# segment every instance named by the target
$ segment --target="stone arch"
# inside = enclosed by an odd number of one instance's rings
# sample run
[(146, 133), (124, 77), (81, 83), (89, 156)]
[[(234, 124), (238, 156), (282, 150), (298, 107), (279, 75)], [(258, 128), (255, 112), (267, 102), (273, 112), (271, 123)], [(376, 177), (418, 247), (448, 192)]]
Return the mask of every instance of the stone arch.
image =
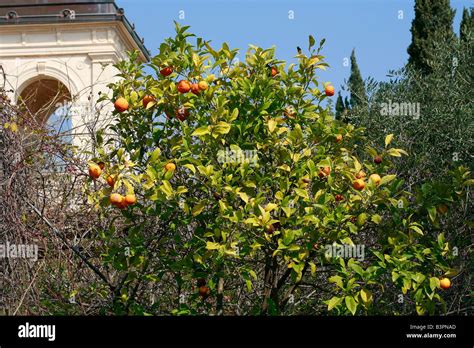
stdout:
[(38, 79), (52, 78), (57, 80), (67, 87), (72, 97), (75, 98), (80, 94), (82, 89), (85, 87), (80, 76), (78, 75), (76, 71), (65, 62), (53, 60), (53, 61), (40, 62), (36, 61), (30, 61), (23, 65), (24, 68), (19, 75), (19, 78), (17, 82), (17, 87), (15, 93), (15, 100), (16, 102), (24, 89), (32, 82)]
[(57, 79), (45, 75), (41, 75), (27, 81), (18, 89), (17, 96), (17, 103), (21, 106), (25, 106), (30, 113), (36, 117), (38, 121), (46, 123), (50, 117), (60, 106), (72, 101), (72, 95), (68, 87), (64, 83)]

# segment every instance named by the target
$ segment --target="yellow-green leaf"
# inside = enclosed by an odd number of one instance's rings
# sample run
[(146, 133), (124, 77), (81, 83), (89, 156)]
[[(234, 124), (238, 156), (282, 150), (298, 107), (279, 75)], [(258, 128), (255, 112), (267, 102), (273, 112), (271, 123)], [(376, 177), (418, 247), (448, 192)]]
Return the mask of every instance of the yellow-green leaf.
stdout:
[(209, 130), (208, 126), (203, 126), (198, 128), (190, 135), (195, 136), (200, 136), (205, 135), (210, 133)]
[(192, 215), (195, 216), (199, 215), (202, 211), (204, 209), (206, 202), (204, 201), (202, 201), (198, 203), (198, 204), (193, 207), (192, 211)]
[(385, 139), (385, 147), (387, 147), (391, 142), (394, 136), (393, 134), (390, 134), (386, 136)]
[(275, 129), (277, 124), (275, 120), (274, 119), (270, 119), (268, 122), (268, 126), (270, 134), (271, 132), (272, 134)]

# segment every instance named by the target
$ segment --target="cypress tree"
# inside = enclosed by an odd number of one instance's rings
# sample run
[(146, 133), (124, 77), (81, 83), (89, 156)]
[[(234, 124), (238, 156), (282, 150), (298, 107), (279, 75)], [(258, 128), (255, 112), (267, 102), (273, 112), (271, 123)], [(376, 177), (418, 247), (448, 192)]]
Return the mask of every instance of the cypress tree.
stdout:
[(336, 103), (335, 110), (336, 111), (335, 118), (337, 120), (342, 120), (342, 115), (345, 109), (344, 101), (343, 100), (340, 92), (339, 91), (338, 96)]
[[(348, 88), (350, 92), (350, 104), (351, 108), (355, 108), (355, 107), (364, 105), (367, 103), (367, 99), (364, 82), (361, 75), (356, 59), (355, 54), (355, 50), (353, 50), (351, 54), (351, 73), (348, 82)], [(347, 103), (345, 107), (348, 107)]]
[(428, 74), (432, 72), (432, 63), (436, 58), (436, 43), (449, 43), (453, 41), (455, 36), (453, 30), (453, 19), (456, 12), (450, 6), (450, 0), (415, 0), (415, 17), (412, 23), (411, 31), (412, 35), (412, 42), (408, 48), (409, 60), (409, 65), (419, 70), (424, 74)]
[(471, 41), (473, 39), (474, 31), (474, 13), (472, 9), (470, 11), (464, 7), (463, 12), (462, 19), (460, 25), (460, 38), (461, 42), (467, 42), (470, 36)]

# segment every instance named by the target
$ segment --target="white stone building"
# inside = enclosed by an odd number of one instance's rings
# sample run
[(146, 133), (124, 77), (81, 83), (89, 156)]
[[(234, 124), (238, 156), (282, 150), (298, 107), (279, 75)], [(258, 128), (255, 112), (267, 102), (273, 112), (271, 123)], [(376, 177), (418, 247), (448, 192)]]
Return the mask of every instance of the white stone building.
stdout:
[[(53, 114), (61, 103), (68, 103), (70, 119), (70, 131), (74, 144), (80, 146), (84, 140), (80, 135), (88, 132), (86, 126), (90, 129), (100, 127), (106, 119), (105, 115), (98, 124), (91, 124), (95, 118), (94, 108), (100, 92), (107, 91), (106, 84), (115, 81), (117, 70), (111, 65), (127, 57), (127, 51), (138, 50), (142, 61), (149, 61), (149, 53), (131, 25), (124, 15), (124, 10), (117, 7), (113, 0), (0, 0), (0, 87), (7, 91), (10, 98), (14, 103), (22, 103), (34, 114), (38, 114), (46, 120)], [(106, 116), (110, 103), (103, 112)]]

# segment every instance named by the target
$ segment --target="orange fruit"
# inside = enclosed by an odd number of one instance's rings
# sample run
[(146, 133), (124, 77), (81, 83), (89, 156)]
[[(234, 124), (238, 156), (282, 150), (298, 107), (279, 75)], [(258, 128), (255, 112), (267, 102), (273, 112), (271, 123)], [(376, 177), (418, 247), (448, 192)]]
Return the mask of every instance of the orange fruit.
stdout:
[(334, 87), (330, 85), (328, 85), (327, 87), (326, 85), (325, 92), (326, 96), (333, 96), (335, 92)]
[(155, 101), (155, 100), (154, 96), (149, 95), (145, 95), (143, 98), (142, 103), (143, 103), (143, 107), (146, 108), (148, 104), (149, 103)]
[(160, 70), (160, 74), (165, 77), (170, 75), (173, 71), (173, 67), (171, 66), (167, 66), (169, 67), (166, 67)]
[(115, 184), (115, 180), (114, 179), (110, 174), (106, 179), (107, 184), (113, 188)]
[(174, 163), (170, 162), (165, 165), (165, 170), (168, 171), (174, 171), (176, 169), (176, 165)]
[(379, 164), (382, 163), (382, 159), (383, 160), (381, 156), (379, 155), (378, 155), (374, 157), (374, 162), (375, 164)]
[(441, 288), (446, 290), (447, 289), (451, 287), (451, 283), (450, 279), (446, 278), (444, 278), (440, 280), (440, 286)]
[(274, 228), (273, 224), (271, 224), (267, 227), (266, 232), (269, 234), (273, 234), (275, 231), (275, 226)]
[(203, 91), (207, 89), (208, 87), (208, 83), (205, 81), (200, 81), (198, 84), (199, 89)]
[(115, 193), (114, 193), (110, 195), (109, 199), (111, 204), (116, 206), (120, 206), (124, 201), (124, 197), (122, 195)]
[(198, 85), (197, 83), (193, 83), (192, 85), (191, 83), (191, 91), (193, 94), (197, 95), (199, 94), (201, 90), (200, 90)]
[(352, 184), (353, 188), (359, 191), (363, 190), (365, 188), (365, 184), (364, 180), (360, 179), (355, 180)]
[(102, 171), (105, 167), (105, 163), (103, 162), (99, 162), (98, 165)]
[(319, 177), (322, 178), (329, 176), (331, 171), (330, 167), (324, 167), (323, 169), (322, 167), (318, 174)]
[(342, 134), (338, 134), (336, 137), (336, 141), (337, 143), (341, 142), (343, 138)]
[(128, 101), (124, 98), (123, 97), (119, 97), (115, 102), (114, 105), (115, 109), (120, 113), (125, 111), (128, 110), (129, 106), (129, 105)]
[(186, 107), (182, 106), (175, 111), (175, 115), (178, 120), (183, 121), (189, 116), (189, 111)]
[(181, 93), (186, 93), (190, 91), (191, 89), (191, 85), (189, 81), (185, 80), (180, 80), (177, 86), (177, 90)]
[(372, 174), (369, 176), (369, 180), (373, 181), (376, 185), (379, 185), (381, 180), (381, 177), (377, 174)]
[(277, 68), (273, 67), (271, 69), (271, 73), (272, 77), (275, 77), (278, 73), (278, 72)]
[(358, 179), (361, 179), (366, 177), (366, 173), (362, 170), (361, 170), (354, 176)]
[(448, 206), (446, 204), (442, 204), (438, 206), (437, 209), (436, 209), (439, 214), (444, 215), (448, 210)]
[(135, 204), (137, 200), (135, 195), (133, 194), (129, 194), (127, 195), (126, 195), (124, 199), (127, 205), (131, 205)]
[(95, 180), (101, 176), (102, 170), (99, 166), (99, 165), (94, 164), (89, 166), (89, 176), (93, 179)]
[(336, 194), (335, 196), (335, 200), (338, 202), (343, 200), (345, 198), (340, 194)]
[(208, 296), (209, 296), (210, 292), (210, 288), (206, 286), (200, 286), (199, 289), (199, 295), (204, 298)]

